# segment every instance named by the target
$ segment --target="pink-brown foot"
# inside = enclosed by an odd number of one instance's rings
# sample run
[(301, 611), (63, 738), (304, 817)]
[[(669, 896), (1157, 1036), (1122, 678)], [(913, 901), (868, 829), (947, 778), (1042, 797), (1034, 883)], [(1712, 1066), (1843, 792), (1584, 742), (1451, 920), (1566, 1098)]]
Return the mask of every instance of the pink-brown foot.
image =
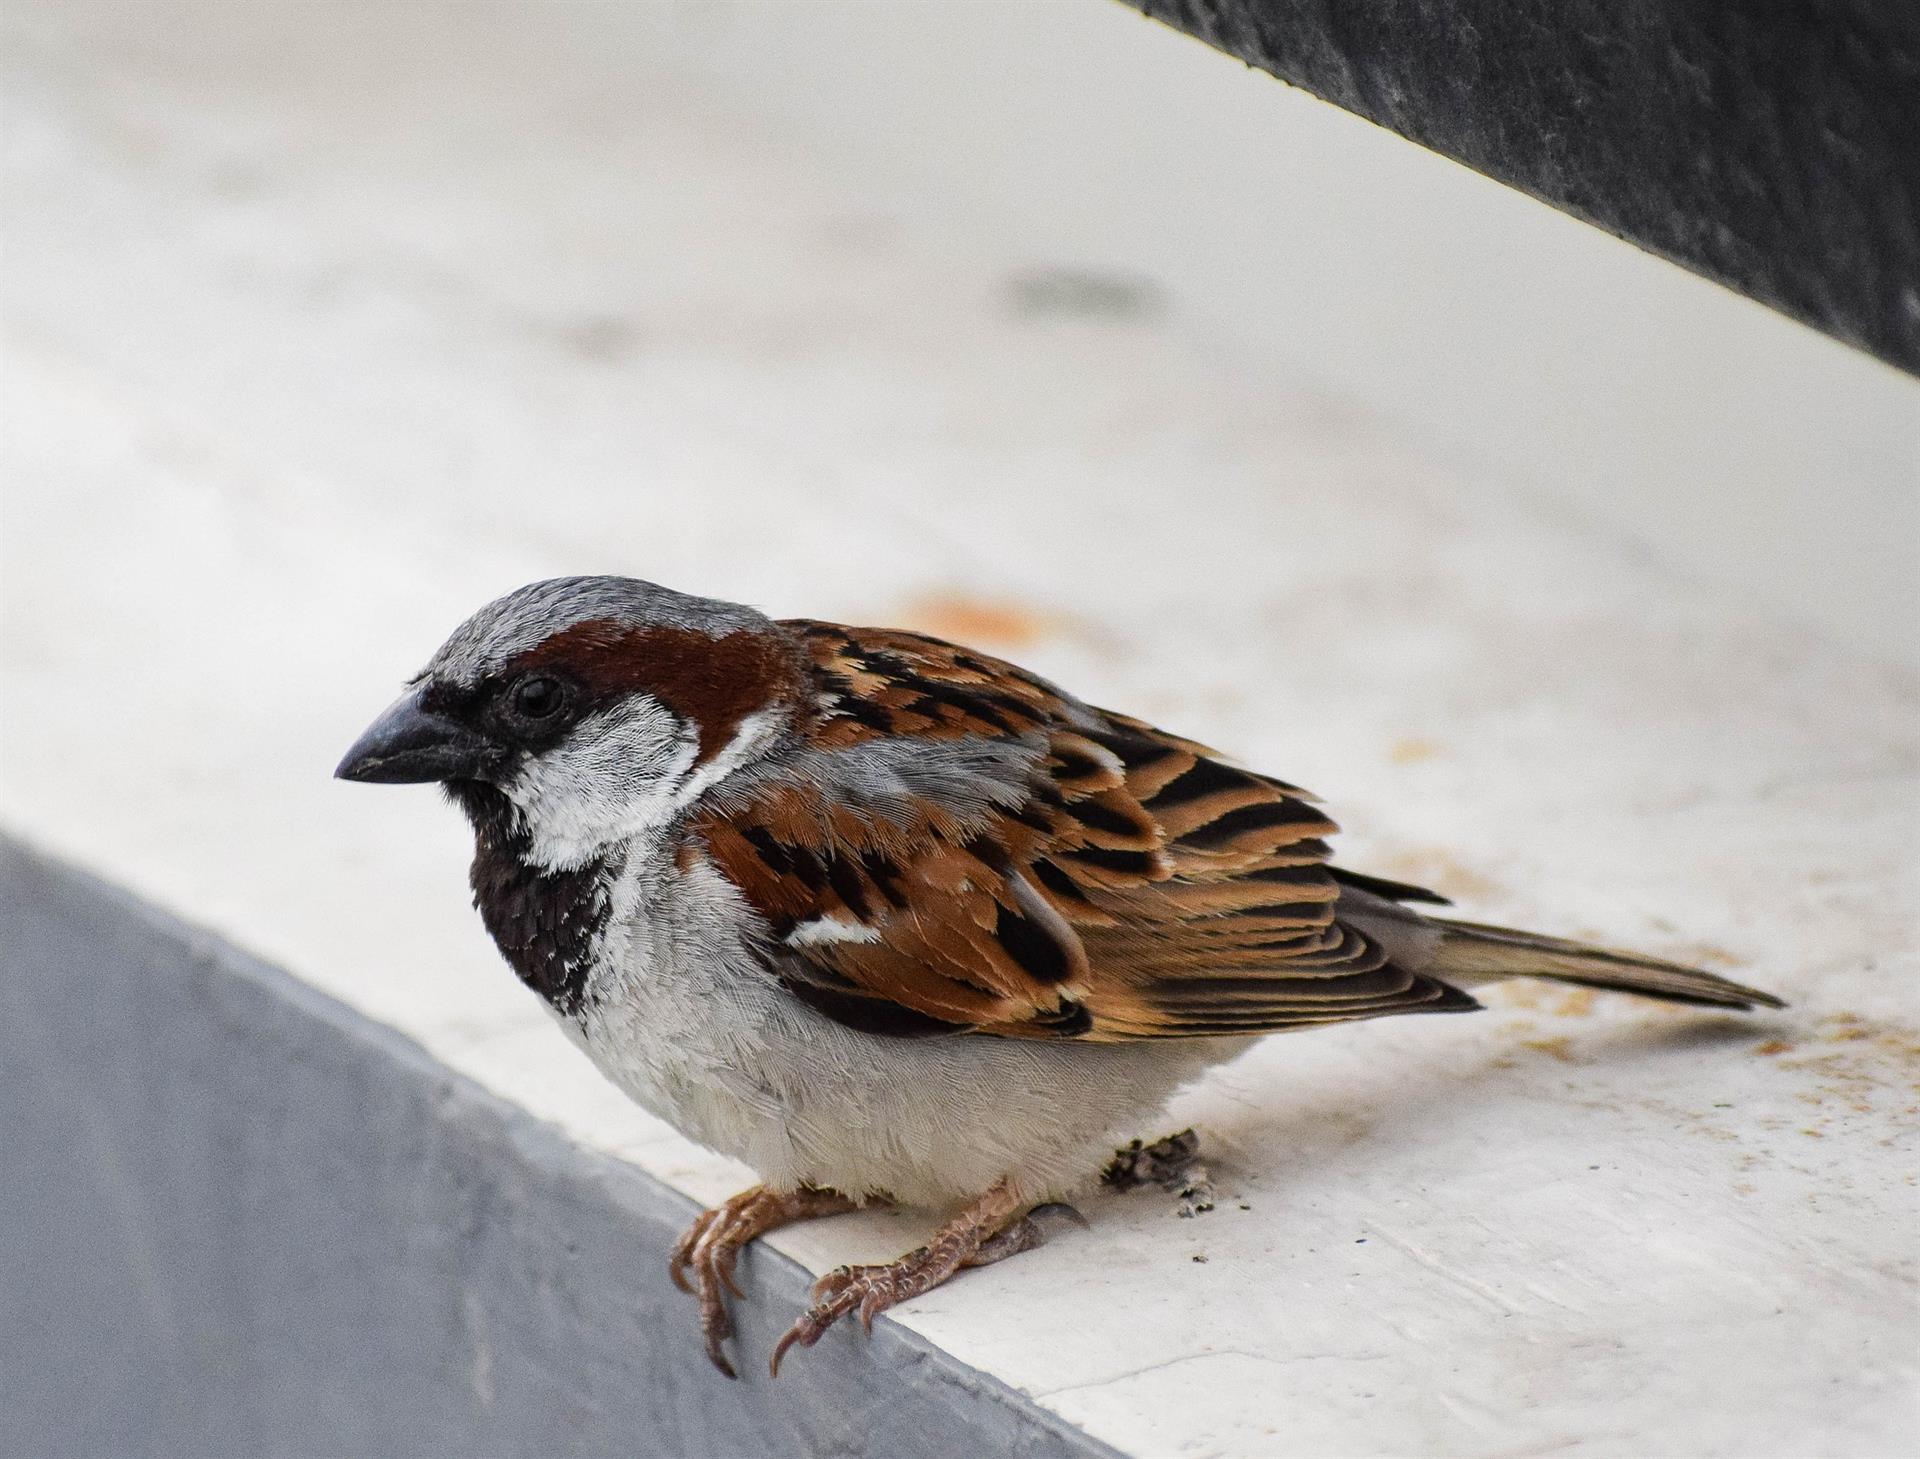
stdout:
[(670, 1257), (669, 1274), (677, 1287), (698, 1297), (706, 1353), (715, 1366), (730, 1379), (739, 1376), (723, 1351), (723, 1344), (733, 1331), (725, 1296), (743, 1296), (733, 1276), (740, 1251), (757, 1237), (797, 1221), (836, 1214), (854, 1209), (858, 1203), (836, 1191), (807, 1187), (781, 1194), (757, 1186), (700, 1215), (681, 1238)]
[(963, 1268), (987, 1265), (1044, 1243), (1047, 1233), (1035, 1216), (1064, 1211), (1079, 1219), (1070, 1207), (1046, 1207), (1015, 1218), (1020, 1202), (1004, 1182), (1000, 1182), (946, 1225), (928, 1243), (890, 1264), (842, 1267), (822, 1277), (812, 1288), (812, 1305), (781, 1339), (769, 1364), (775, 1377), (786, 1352), (795, 1345), (811, 1347), (841, 1318), (857, 1312), (864, 1329), (870, 1331), (874, 1318), (887, 1309), (937, 1288)]
[(1089, 1223), (1077, 1209), (1064, 1203), (1050, 1203), (1033, 1209), (984, 1241), (974, 1253), (961, 1264), (963, 1269), (981, 1268), (1044, 1245), (1051, 1235), (1045, 1222), (1055, 1219), (1087, 1228)]

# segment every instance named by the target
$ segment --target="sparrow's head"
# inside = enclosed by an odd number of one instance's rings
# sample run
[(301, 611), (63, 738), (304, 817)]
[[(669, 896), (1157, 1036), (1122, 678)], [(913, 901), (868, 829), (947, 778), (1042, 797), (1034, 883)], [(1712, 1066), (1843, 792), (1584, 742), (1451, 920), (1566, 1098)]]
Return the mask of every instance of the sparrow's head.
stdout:
[(771, 751), (792, 725), (805, 681), (798, 647), (778, 626), (752, 609), (618, 577), (573, 577), (532, 583), (485, 606), (457, 629), (395, 703), (353, 745), (335, 773), (342, 779), (390, 783), (442, 782), (474, 817), (505, 812), (533, 859), (551, 866), (577, 864), (605, 845), (663, 823), (711, 784)]

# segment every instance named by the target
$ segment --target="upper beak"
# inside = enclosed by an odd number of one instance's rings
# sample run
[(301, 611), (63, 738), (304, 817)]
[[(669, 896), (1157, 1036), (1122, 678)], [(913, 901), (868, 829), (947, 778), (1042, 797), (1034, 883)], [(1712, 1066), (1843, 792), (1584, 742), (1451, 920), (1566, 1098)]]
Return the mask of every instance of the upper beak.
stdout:
[(334, 772), (337, 778), (353, 781), (383, 783), (413, 783), (478, 778), (488, 755), (488, 744), (471, 730), (424, 708), (418, 688), (391, 705), (355, 742)]

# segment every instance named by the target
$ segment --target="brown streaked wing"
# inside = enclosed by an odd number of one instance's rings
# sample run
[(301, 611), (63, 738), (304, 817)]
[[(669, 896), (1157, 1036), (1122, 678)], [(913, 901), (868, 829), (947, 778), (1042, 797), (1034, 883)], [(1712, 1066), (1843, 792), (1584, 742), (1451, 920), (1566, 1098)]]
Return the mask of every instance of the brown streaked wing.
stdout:
[(938, 804), (906, 819), (868, 815), (804, 785), (780, 783), (695, 823), (710, 855), (766, 918), (778, 945), (771, 965), (795, 995), (845, 1024), (904, 1036), (949, 1032), (1108, 1042), (1145, 1038), (1249, 1034), (1398, 1013), (1468, 1009), (1478, 1004), (1448, 984), (1396, 966), (1377, 942), (1335, 917), (1340, 889), (1325, 840), (1337, 829), (1297, 787), (1226, 764), (1203, 746), (1073, 700), (1016, 666), (916, 634), (789, 621), (812, 660), (821, 713), (809, 736), (824, 751), (897, 735), (938, 744), (970, 736), (1045, 737), (1023, 800), (963, 827)]

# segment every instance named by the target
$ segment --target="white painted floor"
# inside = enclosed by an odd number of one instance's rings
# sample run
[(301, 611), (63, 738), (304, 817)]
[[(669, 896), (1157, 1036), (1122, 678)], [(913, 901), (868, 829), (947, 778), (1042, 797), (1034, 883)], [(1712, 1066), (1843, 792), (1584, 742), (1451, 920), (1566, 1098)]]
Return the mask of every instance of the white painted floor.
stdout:
[[(461, 616), (495, 592), (555, 571), (620, 570), (790, 613), (916, 625), (968, 639), (1322, 792), (1357, 867), (1436, 883), (1471, 913), (1695, 958), (1790, 998), (1788, 1013), (1732, 1019), (1562, 992), (1513, 990), (1476, 1018), (1392, 1021), (1268, 1042), (1182, 1099), (1166, 1126), (1200, 1125), (1229, 1200), (1189, 1222), (1156, 1192), (1088, 1200), (1094, 1229), (941, 1289), (898, 1317), (1126, 1452), (1144, 1456), (1879, 1456), (1907, 1452), (1917, 1408), (1920, 730), (1914, 675), (1675, 567), (1525, 481), (1499, 486), (1397, 443), (1374, 407), (1313, 388), (1141, 295), (1007, 270), (994, 248), (853, 202), (806, 147), (663, 68), (589, 86), (401, 14), (224, 7), (198, 27), (53, 7), (8, 16), (1, 821), (274, 958), (572, 1134), (707, 1199), (748, 1179), (625, 1104), (561, 1038), (487, 945), (464, 899), (465, 831), (431, 792), (375, 792), (327, 778), (340, 750)], [(814, 1268), (895, 1254), (923, 1229), (910, 1217), (856, 1216), (777, 1242)]]

